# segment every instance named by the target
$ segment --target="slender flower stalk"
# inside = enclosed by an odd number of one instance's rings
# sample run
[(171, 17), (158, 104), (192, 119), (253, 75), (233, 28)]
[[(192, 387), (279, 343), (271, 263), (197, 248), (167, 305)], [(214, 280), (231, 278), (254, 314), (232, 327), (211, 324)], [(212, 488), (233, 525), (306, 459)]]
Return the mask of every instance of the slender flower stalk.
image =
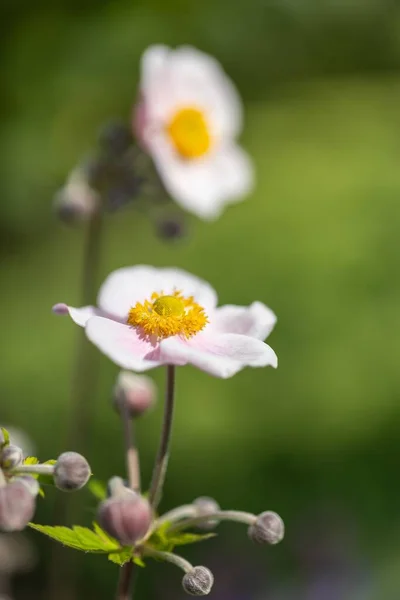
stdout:
[(201, 516), (183, 520), (171, 525), (168, 529), (168, 533), (175, 532), (194, 527), (210, 520), (227, 521), (234, 521), (246, 524), (247, 525), (252, 525), (257, 520), (257, 516), (251, 513), (240, 511), (227, 510), (223, 511), (217, 511), (211, 514)]
[[(86, 455), (86, 446), (89, 439), (92, 409), (92, 401), (95, 395), (95, 389), (96, 371), (94, 361), (96, 356), (88, 344), (83, 332), (79, 332), (77, 340), (71, 385), (69, 427), (66, 438), (66, 447), (70, 447), (81, 453)], [(87, 223), (81, 280), (81, 301), (84, 306), (92, 304), (95, 300), (97, 289), (97, 280), (101, 246), (103, 218), (100, 210), (96, 210)], [(48, 596), (50, 600), (56, 596), (61, 600), (77, 596), (75, 591), (76, 583), (75, 553), (65, 553), (61, 546), (52, 553), (50, 568)], [(59, 494), (55, 501), (53, 522), (60, 525), (72, 522), (79, 522), (82, 509), (82, 502), (78, 497), (74, 500), (64, 494)]]
[(11, 472), (16, 475), (17, 474), (27, 474), (48, 475), (53, 475), (55, 470), (54, 465), (45, 464), (27, 465), (20, 465)]
[(158, 528), (162, 524), (167, 522), (174, 523), (183, 519), (187, 519), (195, 517), (197, 513), (197, 508), (192, 504), (185, 505), (179, 506), (165, 513), (157, 519), (154, 525), (154, 528)]
[(165, 481), (169, 455), (169, 449), (171, 438), (172, 427), (174, 408), (175, 380), (175, 367), (168, 364), (167, 369), (166, 394), (161, 438), (152, 478), (149, 495), (149, 501), (155, 511), (156, 510), (161, 498), (163, 486)]
[(193, 566), (190, 562), (183, 558), (173, 553), (155, 550), (148, 547), (144, 548), (144, 555), (152, 557), (156, 559), (171, 563), (182, 569), (186, 573), (193, 571)]

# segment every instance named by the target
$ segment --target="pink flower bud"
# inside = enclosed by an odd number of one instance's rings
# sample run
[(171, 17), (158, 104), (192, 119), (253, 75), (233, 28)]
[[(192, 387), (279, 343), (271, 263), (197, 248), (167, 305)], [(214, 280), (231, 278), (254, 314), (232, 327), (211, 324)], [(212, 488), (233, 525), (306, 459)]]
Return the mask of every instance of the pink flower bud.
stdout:
[(0, 465), (3, 470), (9, 470), (13, 469), (21, 464), (23, 459), (23, 454), (22, 449), (17, 446), (10, 444), (3, 449), (1, 453), (0, 460)]
[(269, 544), (273, 545), (278, 543), (283, 539), (285, 530), (283, 521), (279, 515), (272, 511), (267, 511), (260, 514), (252, 525), (248, 529), (249, 538), (256, 543), (261, 544)]
[(183, 588), (188, 595), (201, 596), (208, 595), (210, 592), (214, 582), (214, 578), (212, 572), (207, 568), (203, 566), (197, 566), (183, 576), (182, 583)]
[(0, 488), (0, 530), (5, 531), (19, 531), (25, 528), (34, 515), (35, 509), (35, 499), (25, 485), (17, 482), (12, 482), (8, 485)]
[(83, 456), (74, 452), (65, 452), (59, 456), (55, 465), (54, 476), (54, 480), (56, 487), (63, 491), (73, 491), (81, 489), (87, 482), (90, 476), (91, 472), (89, 464)]
[(76, 168), (70, 175), (66, 184), (56, 195), (54, 201), (54, 209), (56, 214), (60, 220), (68, 224), (84, 221), (90, 218), (97, 211), (99, 204), (99, 196), (89, 185), (82, 169)]
[(14, 478), (13, 481), (19, 483), (23, 485), (29, 490), (33, 497), (35, 497), (39, 494), (40, 488), (40, 486), (38, 480), (31, 476), (27, 475), (23, 475)]
[(120, 371), (116, 384), (114, 388), (113, 399), (115, 408), (119, 411), (124, 404), (132, 418), (136, 418), (140, 416), (153, 406), (156, 398), (156, 387), (154, 382), (150, 377), (143, 375), (136, 375), (128, 371)]
[[(202, 517), (204, 516), (211, 515), (216, 512), (220, 511), (220, 506), (213, 498), (204, 496), (196, 499), (193, 504), (196, 508), (196, 516)], [(219, 522), (217, 519), (211, 519), (200, 523), (202, 524), (197, 524), (197, 528), (205, 530), (210, 530), (217, 526)]]
[(134, 545), (139, 540), (144, 537), (150, 526), (152, 521), (152, 511), (149, 502), (144, 498), (139, 495), (127, 490), (127, 493), (120, 496), (112, 497), (102, 502), (99, 507), (97, 515), (98, 522), (105, 531), (111, 536), (116, 539), (124, 546)]

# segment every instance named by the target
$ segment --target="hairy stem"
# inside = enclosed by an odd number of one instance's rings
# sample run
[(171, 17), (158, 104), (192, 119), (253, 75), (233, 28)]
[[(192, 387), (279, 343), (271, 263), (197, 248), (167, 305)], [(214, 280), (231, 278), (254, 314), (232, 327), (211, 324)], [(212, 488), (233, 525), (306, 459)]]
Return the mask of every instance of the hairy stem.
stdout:
[[(90, 428), (92, 416), (92, 406), (95, 395), (95, 385), (97, 372), (95, 366), (97, 355), (86, 339), (83, 330), (78, 330), (72, 376), (69, 423), (65, 448), (85, 454), (90, 436)], [(102, 236), (102, 215), (100, 211), (94, 214), (88, 222), (86, 230), (81, 280), (80, 302), (82, 306), (94, 304), (97, 290), (97, 276), (100, 259), (100, 255)], [(53, 551), (50, 566), (48, 596), (50, 600), (56, 597), (60, 600), (76, 597), (76, 557), (74, 553), (65, 551), (61, 546), (56, 546)], [(67, 494), (59, 494), (56, 497), (54, 509), (53, 524), (58, 525), (68, 525), (79, 521), (82, 510), (81, 497), (72, 498)]]
[(208, 521), (210, 520), (225, 521), (234, 521), (246, 524), (251, 525), (256, 521), (257, 517), (256, 515), (241, 511), (227, 510), (225, 511), (218, 511), (206, 515), (183, 520), (172, 525), (168, 528), (168, 532), (175, 532), (190, 528)]
[(144, 550), (144, 554), (152, 557), (156, 559), (161, 560), (172, 563), (182, 569), (186, 573), (187, 573), (193, 570), (192, 564), (183, 558), (173, 553), (161, 551), (154, 550), (150, 548), (146, 547)]
[(158, 518), (155, 524), (155, 528), (159, 527), (162, 523), (169, 522), (174, 523), (181, 520), (195, 517), (197, 513), (197, 508), (192, 504), (185, 505), (179, 506), (165, 513)]
[(149, 501), (155, 511), (156, 510), (161, 498), (162, 491), (166, 476), (166, 472), (168, 464), (169, 454), (169, 449), (171, 437), (174, 407), (175, 379), (175, 367), (168, 364), (167, 369), (166, 394), (164, 410), (164, 415), (160, 443), (153, 472), (149, 495)]
[(30, 474), (49, 475), (53, 475), (55, 469), (54, 465), (38, 464), (34, 465), (21, 465), (12, 470), (13, 475), (24, 474)]

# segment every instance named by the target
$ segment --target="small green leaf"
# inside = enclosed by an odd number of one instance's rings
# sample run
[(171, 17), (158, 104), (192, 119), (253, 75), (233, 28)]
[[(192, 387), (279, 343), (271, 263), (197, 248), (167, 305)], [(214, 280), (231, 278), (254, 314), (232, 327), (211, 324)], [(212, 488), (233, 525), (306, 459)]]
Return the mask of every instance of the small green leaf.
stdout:
[(126, 563), (132, 560), (132, 553), (133, 553), (132, 549), (128, 548), (119, 552), (113, 553), (108, 554), (108, 559), (112, 562), (121, 566), (122, 566)]
[(114, 550), (119, 551), (121, 549), (117, 541), (110, 538), (106, 534), (99, 536), (99, 526), (96, 532), (84, 527), (74, 526), (71, 528), (59, 526), (46, 526), (30, 523), (29, 526), (33, 529), (40, 532), (54, 540), (59, 542), (64, 545), (75, 549), (87, 552), (108, 554)]
[(51, 465), (51, 466), (56, 464), (57, 460), (53, 459), (50, 459), (41, 464), (47, 465)]
[(159, 551), (172, 552), (176, 545), (177, 546), (191, 544), (206, 540), (216, 536), (216, 534), (212, 533), (202, 534), (198, 534), (187, 532), (175, 532), (167, 533), (170, 526), (170, 522), (165, 522), (155, 531), (153, 533), (148, 541), (148, 545), (154, 549)]
[(0, 449), (2, 449), (9, 445), (10, 443), (10, 437), (9, 433), (4, 427), (0, 427), (0, 430), (2, 433), (3, 440), (0, 446)]
[(132, 562), (137, 565), (143, 568), (147, 565), (145, 563), (139, 556), (135, 556), (132, 558)]
[(107, 489), (106, 485), (102, 482), (96, 479), (91, 479), (88, 484), (88, 486), (87, 486), (89, 490), (95, 498), (101, 501), (107, 498)]
[(38, 458), (33, 456), (29, 456), (24, 459), (23, 462), (24, 465), (36, 465), (40, 462)]

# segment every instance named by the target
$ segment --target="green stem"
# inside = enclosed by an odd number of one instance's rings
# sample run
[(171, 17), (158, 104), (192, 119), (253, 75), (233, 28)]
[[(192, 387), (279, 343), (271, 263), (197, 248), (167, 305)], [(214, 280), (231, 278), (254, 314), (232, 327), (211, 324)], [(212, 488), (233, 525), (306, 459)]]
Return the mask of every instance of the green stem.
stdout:
[(161, 498), (163, 486), (165, 481), (169, 455), (169, 449), (171, 438), (172, 427), (174, 408), (175, 380), (175, 367), (168, 364), (167, 369), (166, 396), (165, 401), (163, 422), (160, 443), (153, 472), (152, 480), (149, 493), (149, 501), (155, 512)]

